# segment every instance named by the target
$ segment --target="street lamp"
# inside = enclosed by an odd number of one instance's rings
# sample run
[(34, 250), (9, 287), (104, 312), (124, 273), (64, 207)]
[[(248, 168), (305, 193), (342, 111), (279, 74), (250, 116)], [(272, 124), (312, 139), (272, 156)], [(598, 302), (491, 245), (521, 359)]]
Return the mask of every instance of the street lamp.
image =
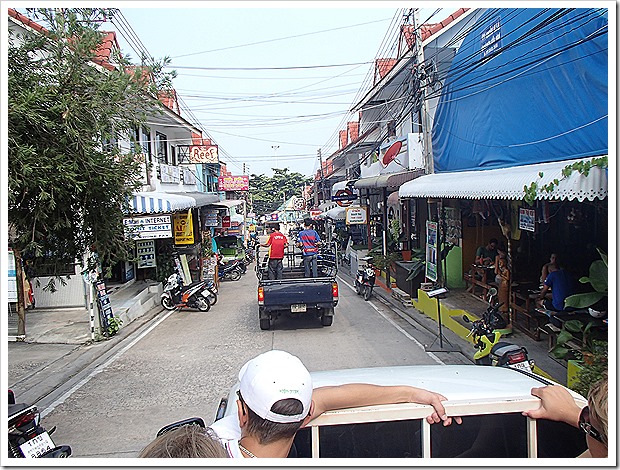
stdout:
[(279, 150), (279, 145), (273, 145), (271, 146), (272, 148), (274, 153), (275, 167), (277, 170), (278, 166), (276, 152), (278, 148)]

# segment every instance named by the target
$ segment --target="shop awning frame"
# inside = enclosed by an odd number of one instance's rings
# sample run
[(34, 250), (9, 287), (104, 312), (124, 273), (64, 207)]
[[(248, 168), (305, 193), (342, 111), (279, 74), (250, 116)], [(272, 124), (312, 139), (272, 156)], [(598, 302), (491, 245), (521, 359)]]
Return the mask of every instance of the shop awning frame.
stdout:
[(214, 193), (194, 192), (177, 192), (173, 193), (167, 193), (172, 194), (180, 196), (192, 197), (195, 201), (195, 207), (199, 207), (211, 204), (219, 201), (219, 195)]
[(209, 203), (208, 205), (217, 207), (221, 208), (225, 208), (229, 209), (236, 206), (243, 204), (244, 200), (232, 199), (224, 199), (226, 200), (221, 200), (214, 202)]
[(153, 191), (143, 191), (134, 193), (132, 198), (130, 198), (129, 203), (130, 212), (135, 214), (162, 213), (173, 212), (188, 209), (196, 206), (196, 201), (193, 197), (177, 194)]
[(536, 182), (539, 188), (557, 179), (559, 183), (552, 192), (538, 191), (537, 199), (577, 200), (581, 202), (585, 200), (605, 199), (608, 195), (608, 170), (594, 166), (586, 177), (575, 170), (568, 178), (563, 178), (562, 171), (566, 166), (583, 161), (589, 161), (592, 157), (586, 158), (497, 169), (439, 173), (426, 175), (404, 184), (399, 189), (399, 198), (429, 198), (492, 199), (523, 200), (525, 196), (524, 187)]
[(388, 173), (375, 176), (358, 179), (353, 186), (357, 189), (388, 188), (398, 188), (403, 184), (416, 178), (418, 178), (424, 175), (424, 170), (418, 169), (420, 170), (407, 170), (405, 171)]

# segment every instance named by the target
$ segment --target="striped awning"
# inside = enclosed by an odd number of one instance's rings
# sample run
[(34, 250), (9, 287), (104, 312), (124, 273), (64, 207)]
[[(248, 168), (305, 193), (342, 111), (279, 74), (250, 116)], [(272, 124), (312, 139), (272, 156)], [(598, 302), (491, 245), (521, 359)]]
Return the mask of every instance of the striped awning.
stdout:
[(139, 192), (135, 193), (129, 202), (130, 211), (133, 213), (163, 213), (176, 211), (196, 207), (196, 200), (189, 196), (154, 191), (152, 192)]
[(525, 197), (524, 187), (536, 182), (539, 188), (557, 179), (559, 184), (550, 192), (538, 191), (537, 199), (583, 200), (605, 199), (608, 194), (608, 170), (597, 167), (591, 168), (587, 176), (575, 171), (567, 178), (563, 177), (562, 170), (567, 166), (576, 162), (588, 161), (592, 158), (544, 163), (497, 169), (439, 173), (423, 176), (403, 184), (399, 190), (399, 198), (413, 198), (420, 197), (474, 199), (498, 199), (521, 200)]

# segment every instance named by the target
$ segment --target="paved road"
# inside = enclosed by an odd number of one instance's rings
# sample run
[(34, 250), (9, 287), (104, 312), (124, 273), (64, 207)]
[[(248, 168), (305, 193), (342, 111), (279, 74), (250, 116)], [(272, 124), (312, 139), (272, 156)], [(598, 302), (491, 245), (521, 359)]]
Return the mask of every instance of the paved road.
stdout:
[(47, 408), (43, 424), (47, 427), (57, 425), (58, 429), (54, 435), (55, 442), (71, 444), (75, 457), (135, 457), (152, 438), (161, 426), (183, 418), (199, 416), (211, 423), (220, 399), (234, 383), (238, 371), (245, 361), (268, 349), (283, 349), (299, 356), (310, 370), (392, 365), (435, 364), (449, 355), (426, 353), (422, 345), (431, 343), (435, 337), (424, 329), (418, 329), (397, 315), (377, 299), (366, 302), (347, 286), (346, 281), (340, 281), (340, 301), (332, 327), (322, 327), (319, 319), (307, 316), (299, 318), (279, 318), (271, 331), (260, 331), (256, 303), (256, 277), (249, 269), (239, 282), (222, 282), (218, 303), (207, 313), (197, 311), (163, 312), (152, 320), (149, 327), (135, 334), (135, 338), (120, 350), (105, 358), (51, 406)]

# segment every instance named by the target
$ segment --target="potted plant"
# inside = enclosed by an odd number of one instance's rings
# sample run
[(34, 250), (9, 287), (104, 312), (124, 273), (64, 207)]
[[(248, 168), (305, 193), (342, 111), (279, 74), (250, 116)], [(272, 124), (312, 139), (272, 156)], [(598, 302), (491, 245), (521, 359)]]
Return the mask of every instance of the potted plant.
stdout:
[[(570, 296), (565, 299), (565, 303), (566, 307), (585, 308), (595, 306), (606, 309), (606, 302), (608, 295), (608, 255), (597, 247), (597, 250), (602, 259), (596, 260), (590, 265), (589, 272), (589, 276), (580, 277), (579, 282), (586, 284), (590, 284), (594, 290), (590, 292), (575, 294)], [(593, 314), (592, 309), (589, 313)]]

